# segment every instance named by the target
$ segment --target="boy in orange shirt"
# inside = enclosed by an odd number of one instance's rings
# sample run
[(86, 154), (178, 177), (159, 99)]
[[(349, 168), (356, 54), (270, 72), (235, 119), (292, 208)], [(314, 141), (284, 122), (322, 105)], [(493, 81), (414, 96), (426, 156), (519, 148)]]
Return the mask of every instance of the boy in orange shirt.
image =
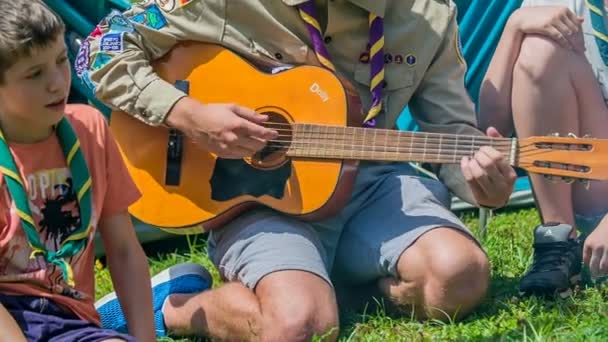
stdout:
[[(70, 68), (64, 39), (64, 25), (59, 17), (39, 0), (0, 1), (0, 11), (3, 15), (0, 25), (0, 332), (9, 341), (120, 341), (155, 341), (152, 299), (147, 261), (135, 233), (126, 208), (141, 196), (130, 178), (104, 118), (98, 111), (86, 105), (66, 105), (70, 84)], [(112, 279), (128, 321), (131, 336), (100, 328), (100, 318), (94, 306), (95, 295), (94, 272), (94, 237), (97, 229), (102, 236)]]

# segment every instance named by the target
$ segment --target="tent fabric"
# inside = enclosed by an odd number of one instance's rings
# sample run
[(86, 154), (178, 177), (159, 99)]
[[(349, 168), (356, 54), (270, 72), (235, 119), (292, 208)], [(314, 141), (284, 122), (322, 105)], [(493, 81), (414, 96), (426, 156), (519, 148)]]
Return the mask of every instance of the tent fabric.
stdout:
[[(477, 107), (479, 90), (484, 76), (509, 16), (521, 6), (522, 0), (454, 0), (458, 8), (458, 19), (463, 56), (467, 63), (468, 67), (465, 77), (465, 85), (471, 98)], [(519, 170), (519, 176), (516, 182), (514, 192), (509, 201), (509, 206), (526, 206), (534, 203), (528, 176)], [(400, 116), (397, 123), (398, 128), (402, 130), (417, 130), (418, 128), (407, 107)], [(474, 208), (454, 196), (452, 207), (455, 211)]]

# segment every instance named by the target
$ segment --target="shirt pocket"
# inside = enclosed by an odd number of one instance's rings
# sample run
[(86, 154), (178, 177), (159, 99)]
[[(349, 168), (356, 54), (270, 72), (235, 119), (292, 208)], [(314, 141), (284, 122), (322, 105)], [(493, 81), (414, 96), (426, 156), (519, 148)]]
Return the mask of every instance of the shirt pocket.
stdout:
[[(415, 68), (413, 68), (403, 64), (398, 64), (392, 63), (390, 64), (385, 64), (385, 76), (386, 86), (384, 89), (389, 92), (405, 88), (413, 87), (416, 83), (416, 79), (417, 77)], [(368, 63), (366, 64), (360, 63), (355, 66), (354, 78), (357, 82), (369, 87), (371, 79), (370, 72), (371, 65)]]

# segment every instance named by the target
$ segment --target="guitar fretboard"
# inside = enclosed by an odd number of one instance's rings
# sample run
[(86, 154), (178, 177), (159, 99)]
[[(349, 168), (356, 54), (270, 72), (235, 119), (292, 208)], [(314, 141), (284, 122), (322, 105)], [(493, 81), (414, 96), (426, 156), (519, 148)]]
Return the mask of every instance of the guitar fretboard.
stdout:
[(509, 138), (492, 138), (484, 136), (479, 136), (418, 132), (411, 132), (383, 129), (376, 129), (353, 127), (330, 126), (311, 124), (294, 124), (292, 128), (292, 136), (287, 155), (291, 157), (391, 161), (408, 161), (430, 163), (459, 163), (464, 156), (472, 157), (482, 146), (490, 146), (502, 153), (510, 161), (511, 165), (515, 165), (515, 155), (517, 147), (517, 140)]

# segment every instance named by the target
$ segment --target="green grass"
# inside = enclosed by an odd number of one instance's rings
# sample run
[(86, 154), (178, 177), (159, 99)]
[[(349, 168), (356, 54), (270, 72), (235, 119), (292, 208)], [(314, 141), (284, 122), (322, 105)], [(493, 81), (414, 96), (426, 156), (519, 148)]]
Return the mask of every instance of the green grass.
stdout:
[[(608, 339), (608, 286), (587, 287), (576, 291), (572, 297), (553, 301), (534, 298), (524, 299), (517, 298), (516, 287), (520, 277), (531, 260), (532, 244), (532, 229), (539, 222), (535, 209), (524, 209), (496, 214), (490, 219), (486, 236), (482, 241), (492, 263), (492, 282), (490, 292), (484, 303), (471, 315), (463, 321), (454, 323), (428, 322), (421, 323), (407, 318), (390, 318), (381, 311), (358, 315), (349, 319), (341, 327), (340, 341), (442, 341), (447, 340), (474, 341), (603, 341)], [(151, 272), (155, 273), (178, 262), (193, 261), (202, 263), (212, 271), (217, 282), (218, 274), (206, 256), (204, 245), (200, 240), (173, 253), (163, 253), (150, 259)], [(107, 269), (97, 269), (97, 297), (101, 296), (112, 290)], [(462, 219), (476, 232), (478, 225), (476, 215), (465, 214)]]

